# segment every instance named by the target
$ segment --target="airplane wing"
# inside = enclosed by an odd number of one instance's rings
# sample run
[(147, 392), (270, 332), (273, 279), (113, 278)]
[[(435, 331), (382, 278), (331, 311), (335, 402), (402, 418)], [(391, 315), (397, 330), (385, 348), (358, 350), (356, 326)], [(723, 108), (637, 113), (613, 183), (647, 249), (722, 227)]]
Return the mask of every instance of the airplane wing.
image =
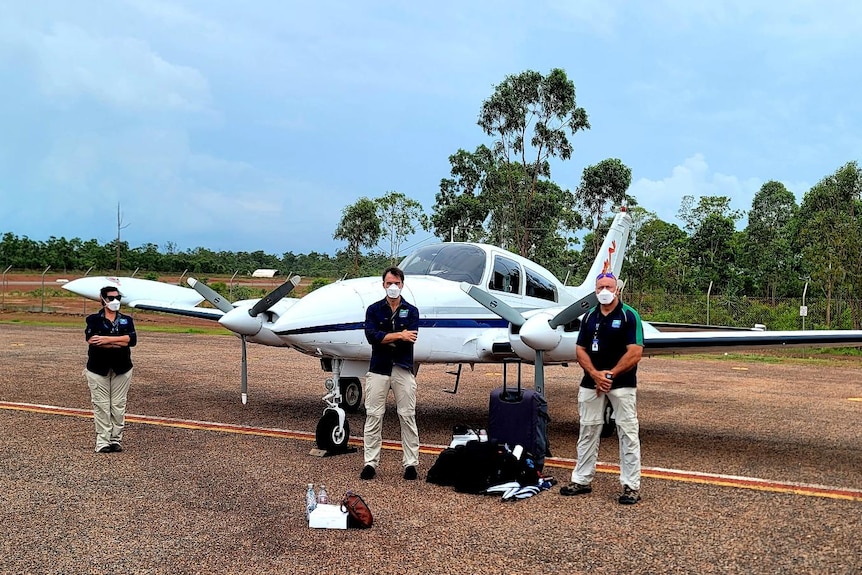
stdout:
[(218, 321), (224, 316), (224, 312), (220, 310), (212, 308), (204, 308), (195, 306), (180, 304), (169, 304), (161, 301), (153, 300), (137, 300), (126, 303), (129, 307), (143, 310), (154, 311), (189, 317)]
[(759, 330), (743, 331), (718, 331), (656, 332), (644, 330), (644, 354), (649, 356), (703, 352), (739, 351), (781, 347), (857, 347), (862, 345), (862, 330), (852, 330), (764, 331)]
[(725, 331), (733, 331), (737, 332), (744, 331), (753, 331), (766, 329), (762, 326), (748, 327), (741, 327), (717, 325), (696, 324), (667, 322), (661, 322), (649, 321), (649, 324), (661, 331), (702, 331), (706, 332)]

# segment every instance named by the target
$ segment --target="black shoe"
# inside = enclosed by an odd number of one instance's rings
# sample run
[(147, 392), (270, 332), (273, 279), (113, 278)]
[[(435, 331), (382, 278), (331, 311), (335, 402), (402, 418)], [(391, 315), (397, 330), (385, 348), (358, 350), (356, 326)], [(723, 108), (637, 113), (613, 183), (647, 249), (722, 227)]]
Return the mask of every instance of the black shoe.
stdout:
[(630, 505), (635, 504), (641, 500), (638, 490), (631, 489), (629, 486), (625, 485), (623, 491), (618, 500), (619, 504)]
[(99, 453), (109, 453), (113, 451), (111, 445), (107, 445), (96, 451)]
[(560, 489), (560, 494), (564, 496), (571, 496), (591, 493), (592, 491), (591, 485), (587, 484), (587, 485), (571, 482), (568, 485), (564, 486)]
[(122, 452), (123, 450), (122, 445), (118, 443), (111, 443), (109, 447), (111, 452)]
[(403, 476), (405, 480), (417, 480), (418, 474), (415, 466), (407, 466), (404, 471), (404, 475)]
[(373, 466), (369, 465), (365, 465), (362, 470), (360, 474), (360, 478), (364, 480), (368, 480), (373, 479), (376, 475), (376, 470)]

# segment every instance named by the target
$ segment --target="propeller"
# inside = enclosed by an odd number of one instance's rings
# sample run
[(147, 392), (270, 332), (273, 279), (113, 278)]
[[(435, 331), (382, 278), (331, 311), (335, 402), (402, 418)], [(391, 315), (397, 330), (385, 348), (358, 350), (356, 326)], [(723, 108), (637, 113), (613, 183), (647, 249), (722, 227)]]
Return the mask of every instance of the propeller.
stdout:
[(479, 303), (508, 322), (520, 328), (520, 338), (527, 345), (535, 350), (535, 358), (534, 362), (535, 374), (534, 378), (536, 391), (540, 394), (544, 394), (544, 375), (543, 352), (552, 349), (558, 345), (561, 337), (556, 331), (558, 327), (573, 321), (590, 308), (598, 303), (595, 293), (590, 293), (571, 304), (559, 312), (553, 317), (547, 320), (545, 315), (537, 315), (527, 319), (518, 311), (486, 291), (474, 285), (463, 282), (459, 285), (462, 290)]
[(465, 282), (461, 282), (460, 286), (462, 290), (479, 303), (508, 322), (519, 327), (524, 325), (526, 319), (516, 310), (501, 300), (493, 296), (488, 292), (474, 285)]
[(259, 300), (248, 312), (251, 317), (255, 317), (264, 311), (269, 309), (284, 297), (290, 293), (300, 282), (300, 276), (294, 275), (274, 290)]
[(243, 405), (247, 403), (247, 336), (257, 334), (262, 326), (262, 318), (252, 322), (248, 318), (257, 318), (262, 312), (266, 311), (291, 292), (300, 282), (300, 276), (294, 275), (274, 290), (262, 298), (245, 313), (245, 309), (237, 308), (208, 286), (192, 278), (188, 278), (187, 283), (216, 308), (224, 312), (224, 316), (219, 321), (223, 326), (240, 335), (242, 352), (241, 367), (241, 397)]
[(198, 282), (195, 278), (187, 278), (187, 284), (196, 291), (216, 308), (226, 313), (234, 309), (232, 304), (226, 300), (214, 290), (202, 282)]
[(571, 304), (560, 312), (548, 322), (550, 326), (553, 330), (562, 325), (570, 323), (579, 317), (592, 307), (598, 305), (597, 295), (593, 292), (590, 293)]

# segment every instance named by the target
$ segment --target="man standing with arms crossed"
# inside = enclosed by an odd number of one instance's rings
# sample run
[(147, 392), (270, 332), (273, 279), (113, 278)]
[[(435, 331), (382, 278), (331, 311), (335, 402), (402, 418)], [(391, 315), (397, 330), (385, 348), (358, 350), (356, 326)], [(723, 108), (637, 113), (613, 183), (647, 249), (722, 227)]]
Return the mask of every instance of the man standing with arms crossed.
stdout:
[(621, 495), (618, 500), (620, 504), (636, 504), (640, 499), (640, 476), (641, 472), (639, 430), (636, 403), (637, 365), (643, 354), (643, 330), (640, 317), (634, 309), (620, 301), (617, 280), (612, 273), (601, 273), (596, 280), (596, 294), (600, 305), (591, 309), (582, 320), (576, 346), (577, 361), (585, 372), (578, 393), (580, 429), (577, 447), (577, 462), (572, 474), (572, 482), (561, 488), (560, 494), (566, 496), (586, 494), (592, 491), (591, 482), (595, 475), (600, 436), (603, 424), (606, 402), (610, 401), (614, 411), (619, 438)]
[(382, 275), (386, 297), (368, 307), (366, 311), (365, 328), (366, 338), (372, 346), (372, 354), (366, 381), (365, 399), (366, 419), (364, 430), (364, 456), (365, 464), (360, 475), (361, 479), (374, 479), (379, 464), (382, 441), (382, 426), (388, 393), (391, 387), (395, 398), (401, 431), (403, 455), (404, 479), (413, 480), (418, 478), (419, 448), (420, 442), (415, 418), (416, 396), (416, 383), (414, 374), (413, 351), (419, 328), (419, 310), (404, 300), (401, 295), (404, 283), (404, 275), (401, 269), (391, 266)]

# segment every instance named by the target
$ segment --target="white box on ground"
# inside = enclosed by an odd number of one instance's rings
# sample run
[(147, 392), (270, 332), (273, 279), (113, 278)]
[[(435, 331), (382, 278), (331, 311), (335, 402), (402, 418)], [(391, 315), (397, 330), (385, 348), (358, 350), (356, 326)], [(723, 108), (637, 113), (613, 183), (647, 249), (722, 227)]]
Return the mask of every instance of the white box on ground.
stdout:
[(341, 512), (340, 505), (326, 504), (318, 504), (316, 508), (309, 514), (309, 528), (339, 529), (347, 529), (347, 512)]

